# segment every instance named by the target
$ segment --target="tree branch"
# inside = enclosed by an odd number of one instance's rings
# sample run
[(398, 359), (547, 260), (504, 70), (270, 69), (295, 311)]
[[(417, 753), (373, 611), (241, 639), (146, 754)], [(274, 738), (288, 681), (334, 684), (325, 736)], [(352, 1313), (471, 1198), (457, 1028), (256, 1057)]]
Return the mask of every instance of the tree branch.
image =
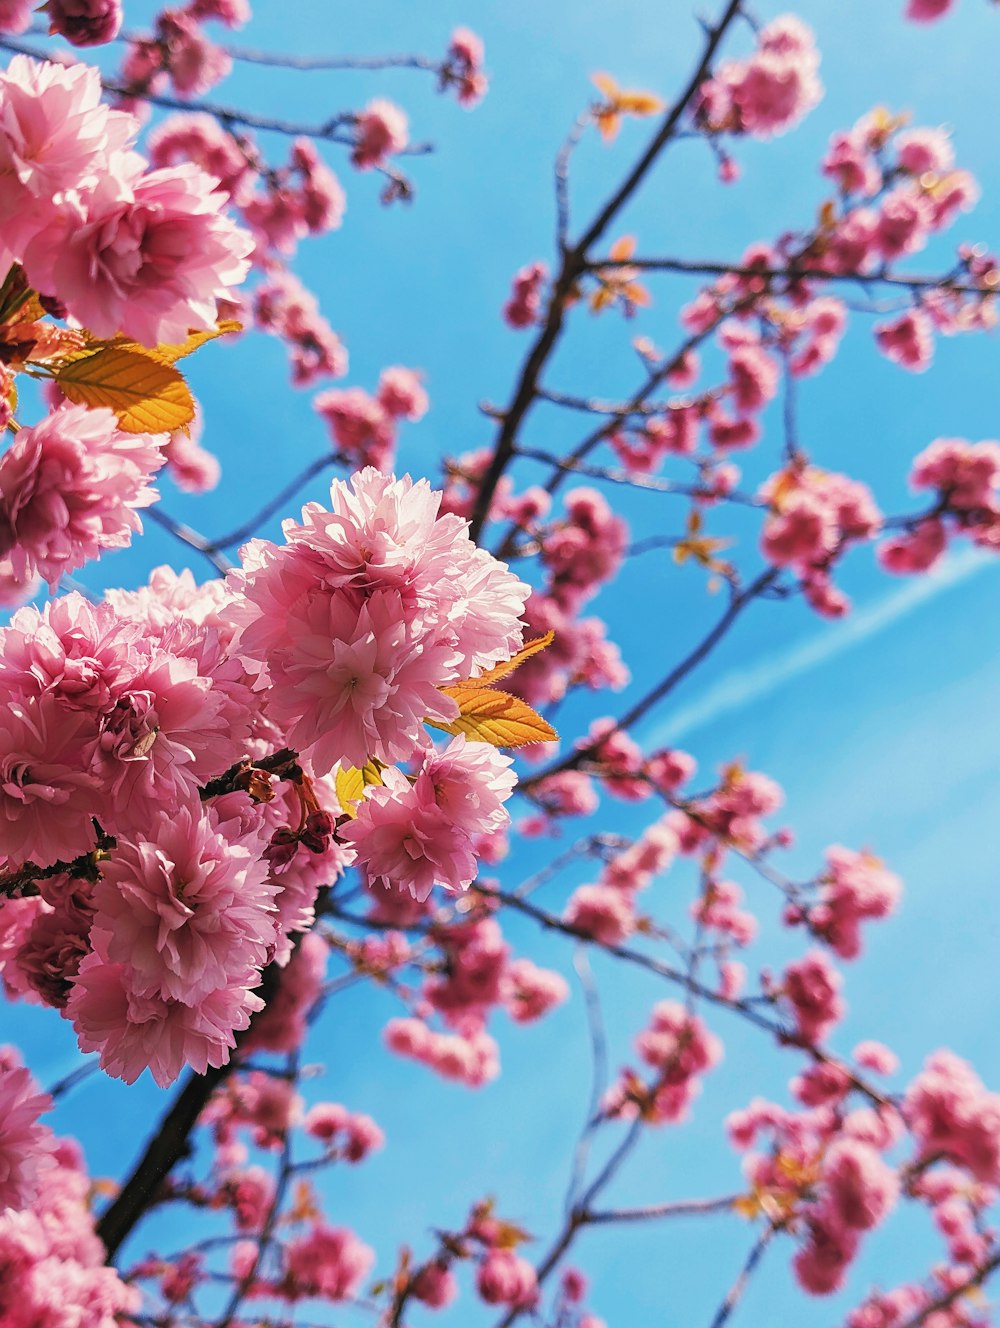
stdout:
[(512, 458), (519, 429), (536, 398), (540, 373), (561, 336), (569, 298), (581, 274), (586, 270), (588, 249), (599, 240), (607, 227), (641, 184), (660, 153), (673, 136), (688, 105), (707, 76), (717, 49), (726, 30), (739, 11), (741, 0), (729, 0), (715, 27), (709, 28), (703, 53), (693, 74), (681, 94), (667, 113), (644, 153), (618, 189), (589, 225), (574, 247), (564, 251), (562, 265), (550, 299), (546, 320), (525, 362), (510, 404), (504, 413), (490, 465), (479, 486), (470, 522), (470, 534), (477, 542), (487, 519), (490, 506), (498, 484)]

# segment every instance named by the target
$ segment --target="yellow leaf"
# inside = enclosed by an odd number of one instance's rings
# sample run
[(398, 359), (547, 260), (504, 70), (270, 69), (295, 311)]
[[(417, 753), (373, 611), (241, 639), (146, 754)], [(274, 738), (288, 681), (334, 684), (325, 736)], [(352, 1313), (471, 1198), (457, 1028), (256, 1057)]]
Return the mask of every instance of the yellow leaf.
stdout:
[(194, 400), (186, 382), (176, 369), (139, 350), (115, 346), (62, 365), (55, 373), (55, 380), (69, 401), (90, 407), (109, 407), (117, 414), (120, 427), (127, 432), (168, 433), (186, 426), (194, 417)]
[(335, 778), (335, 791), (342, 810), (345, 814), (353, 819), (357, 814), (355, 804), (362, 799), (366, 787), (384, 783), (381, 777), (382, 763), (373, 758), (360, 769), (352, 766), (345, 766), (338, 769)]
[(509, 674), (529, 658), (547, 647), (553, 642), (555, 635), (551, 630), (543, 635), (528, 642), (513, 656), (505, 662), (496, 665), (476, 678), (456, 685), (478, 687), (490, 684)]
[(619, 94), (619, 89), (615, 80), (609, 75), (602, 73), (597, 73), (591, 76), (591, 81), (606, 98), (612, 103), (616, 102)]
[(505, 1221), (498, 1221), (491, 1236), (491, 1244), (496, 1248), (512, 1250), (517, 1248), (519, 1244), (530, 1241), (534, 1239), (527, 1231), (513, 1223)]
[(152, 357), (170, 365), (194, 352), (201, 346), (219, 337), (236, 333), (242, 330), (243, 325), (235, 320), (222, 320), (214, 330), (191, 332), (182, 344), (160, 344), (153, 348), (143, 348), (134, 343), (125, 343), (126, 348), (143, 350)]
[(614, 139), (620, 127), (621, 120), (619, 115), (613, 107), (605, 106), (597, 109), (594, 113), (594, 118), (602, 138), (607, 142)]
[(819, 220), (820, 228), (825, 231), (832, 229), (837, 224), (837, 211), (835, 202), (832, 200), (826, 200), (821, 206), (819, 214)]
[(627, 284), (621, 294), (627, 304), (632, 306), (647, 307), (652, 304), (652, 299), (647, 289), (637, 283), (632, 282)]
[(318, 1219), (321, 1215), (316, 1202), (315, 1194), (309, 1182), (305, 1180), (298, 1180), (294, 1188), (294, 1202), (287, 1214), (287, 1221), (298, 1222)]
[(629, 258), (634, 254), (637, 239), (633, 236), (627, 235), (619, 238), (611, 245), (608, 257), (616, 263)]
[(427, 720), (434, 727), (454, 735), (462, 733), (472, 740), (484, 742), (496, 747), (511, 747), (556, 740), (558, 736), (553, 728), (525, 702), (516, 696), (473, 684), (440, 688), (442, 692), (455, 700), (459, 707), (459, 717), (449, 725)]
[(638, 116), (645, 116), (655, 114), (662, 110), (664, 105), (663, 101), (653, 93), (636, 91), (624, 91), (619, 94), (618, 103), (618, 108), (622, 111)]

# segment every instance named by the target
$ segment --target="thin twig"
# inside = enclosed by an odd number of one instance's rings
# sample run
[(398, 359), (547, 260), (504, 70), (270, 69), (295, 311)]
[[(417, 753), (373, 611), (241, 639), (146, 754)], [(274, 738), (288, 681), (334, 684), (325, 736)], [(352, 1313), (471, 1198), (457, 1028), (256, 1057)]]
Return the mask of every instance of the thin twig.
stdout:
[(551, 293), (545, 321), (525, 360), (509, 406), (502, 417), (490, 464), (479, 485), (470, 521), (470, 535), (477, 541), (486, 522), (497, 486), (511, 460), (522, 422), (536, 400), (536, 391), (542, 370), (560, 338), (569, 302), (581, 273), (587, 269), (587, 254), (642, 183), (661, 152), (674, 135), (689, 104), (706, 78), (724, 33), (739, 11), (741, 0), (728, 0), (719, 21), (708, 29), (702, 55), (690, 79), (677, 99), (668, 111), (646, 149), (619, 187), (597, 214), (573, 247), (564, 251), (562, 266)]
[(584, 995), (593, 1066), (591, 1095), (584, 1124), (575, 1148), (570, 1179), (564, 1207), (568, 1215), (577, 1207), (577, 1198), (585, 1175), (592, 1137), (600, 1116), (600, 1106), (607, 1088), (608, 1072), (607, 1039), (599, 991), (595, 982), (585, 947), (578, 945), (573, 961)]
[(316, 458), (267, 502), (254, 516), (226, 534), (207, 543), (204, 552), (213, 554), (241, 543), (251, 536), (268, 520), (278, 512), (308, 483), (318, 475), (335, 464), (337, 457), (329, 452)]
[(912, 291), (943, 289), (956, 293), (989, 296), (997, 294), (995, 290), (965, 283), (952, 276), (906, 275), (895, 274), (882, 269), (871, 272), (838, 272), (792, 262), (788, 266), (742, 265), (737, 263), (669, 258), (631, 258), (618, 260), (614, 259), (595, 261), (587, 266), (594, 271), (608, 271), (623, 267), (653, 272), (664, 272), (688, 275), (727, 276), (768, 281), (782, 280), (792, 283), (802, 280), (816, 280), (859, 284), (863, 286), (886, 285)]
[(667, 1218), (709, 1215), (731, 1211), (742, 1195), (734, 1194), (715, 1198), (674, 1201), (640, 1207), (588, 1212), (587, 1217), (588, 1225), (636, 1221), (656, 1220)]
[(782, 1228), (783, 1224), (770, 1225), (762, 1232), (753, 1245), (742, 1268), (712, 1320), (711, 1328), (721, 1328), (726, 1323), (737, 1306), (753, 1273), (774, 1237)]
[[(707, 657), (746, 607), (774, 584), (778, 576), (778, 569), (771, 568), (760, 574), (746, 589), (734, 593), (726, 610), (707, 634), (674, 668), (616, 721), (612, 733), (626, 731), (632, 727), (663, 699), (703, 660)], [(593, 757), (610, 734), (605, 734), (599, 739), (578, 748), (520, 783), (517, 790), (523, 794), (529, 793), (553, 775), (566, 770), (574, 769)]]
[(225, 575), (232, 565), (228, 559), (218, 552), (211, 542), (198, 532), (171, 517), (161, 507), (157, 506), (146, 509), (146, 514), (154, 523), (159, 525), (180, 541), (206, 558), (220, 574)]
[[(354, 114), (347, 112), (336, 115), (319, 124), (311, 124), (258, 114), (240, 108), (203, 100), (186, 99), (148, 90), (138, 90), (130, 84), (102, 76), (101, 83), (105, 91), (118, 95), (134, 97), (165, 109), (187, 112), (199, 111), (211, 115), (225, 125), (235, 125), (292, 137), (302, 137), (354, 147), (354, 134), (340, 132), (354, 123)], [(43, 61), (49, 57), (44, 49), (5, 35), (0, 41), (1, 48)], [(407, 146), (397, 155), (420, 156), (434, 151), (430, 143), (415, 143)]]

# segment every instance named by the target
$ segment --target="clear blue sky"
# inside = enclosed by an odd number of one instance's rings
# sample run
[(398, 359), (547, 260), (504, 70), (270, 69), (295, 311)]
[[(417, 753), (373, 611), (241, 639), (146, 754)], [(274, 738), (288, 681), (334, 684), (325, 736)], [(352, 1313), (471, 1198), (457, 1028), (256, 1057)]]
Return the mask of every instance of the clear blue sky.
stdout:
[[(783, 783), (797, 840), (789, 872), (809, 874), (830, 842), (873, 848), (906, 880), (901, 915), (869, 934), (865, 957), (848, 971), (849, 1016), (836, 1041), (843, 1052), (864, 1036), (887, 1040), (912, 1076), (927, 1051), (946, 1043), (974, 1061), (987, 1083), (1000, 1088), (998, 840), (1000, 781), (995, 755), (1000, 675), (996, 569), (962, 557), (920, 591), (880, 575), (862, 552), (842, 578), (857, 602), (856, 618), (829, 625), (797, 605), (758, 605), (643, 735), (687, 746), (705, 771), (739, 754)], [(551, 261), (551, 160), (566, 128), (590, 95), (589, 74), (598, 70), (670, 97), (688, 71), (699, 40), (686, 0), (485, 4), (440, 0), (431, 8), (384, 0), (349, 9), (323, 0), (263, 1), (241, 41), (296, 52), (442, 51), (452, 27), (464, 21), (485, 36), (492, 88), (474, 114), (432, 95), (418, 75), (293, 76), (242, 69), (225, 88), (225, 100), (316, 122), (379, 91), (409, 108), (414, 137), (436, 142), (436, 155), (413, 163), (416, 205), (380, 210), (377, 181), (343, 171), (350, 205), (342, 233), (302, 247), (300, 270), (351, 350), (349, 383), (372, 388), (382, 365), (402, 363), (425, 370), (433, 410), (405, 432), (399, 468), (433, 475), (437, 459), (490, 441), (478, 402), (503, 400), (527, 341), (498, 320), (513, 270), (536, 257)], [(385, 1272), (400, 1241), (429, 1252), (432, 1226), (460, 1225), (469, 1199), (492, 1191), (502, 1212), (546, 1240), (559, 1213), (573, 1139), (584, 1113), (590, 1068), (581, 996), (537, 1027), (513, 1031), (498, 1022), (505, 1074), (480, 1093), (442, 1084), (420, 1067), (388, 1059), (376, 1047), (391, 1002), (368, 990), (332, 1004), (313, 1055), (329, 1067), (311, 1091), (373, 1114), (387, 1132), (388, 1148), (365, 1166), (330, 1176), (329, 1212), (378, 1247)], [(1000, 242), (1000, 192), (995, 149), (1000, 97), (995, 67), (999, 16), (982, 0), (961, 0), (957, 14), (930, 29), (904, 25), (893, 0), (808, 1), (797, 9), (817, 30), (827, 97), (799, 129), (769, 145), (737, 146), (743, 182), (724, 190), (702, 144), (679, 144), (622, 223), (648, 252), (734, 260), (749, 243), (810, 222), (824, 192), (815, 166), (827, 137), (879, 102), (913, 111), (915, 124), (951, 124), (959, 160), (983, 181), (983, 202), (951, 230), (941, 255), (962, 239)], [(841, 357), (801, 391), (801, 438), (821, 464), (869, 481), (886, 511), (905, 508), (907, 460), (935, 436), (997, 434), (995, 337), (941, 340), (931, 373), (909, 376), (873, 353), (868, 319), (854, 314)], [(210, 534), (227, 527), (324, 448), (325, 434), (305, 395), (292, 396), (279, 344), (249, 336), (237, 352), (204, 351), (191, 372), (206, 415), (206, 443), (222, 457), (225, 479), (216, 494), (191, 500), (163, 485), (166, 509)], [(588, 1234), (581, 1243), (583, 1266), (596, 1277), (592, 1306), (614, 1328), (705, 1328), (752, 1237), (736, 1220), (716, 1219)], [(654, 1132), (608, 1199), (631, 1204), (724, 1192), (738, 1185), (738, 1164), (721, 1137), (721, 1116), (756, 1094), (781, 1097), (797, 1061), (723, 1021), (727, 1061), (708, 1080), (688, 1128)], [(596, 604), (633, 667), (635, 688), (607, 706), (616, 711), (698, 638), (715, 609), (698, 579), (651, 555)], [(922, 1222), (897, 1221), (867, 1244), (846, 1301), (805, 1302), (792, 1287), (788, 1244), (773, 1249), (736, 1322), (833, 1326), (871, 1280), (888, 1285), (923, 1271), (935, 1246)], [(645, 332), (667, 347), (676, 339), (676, 307), (691, 286), (667, 277), (654, 286), (655, 306), (626, 330), (577, 318), (548, 384), (612, 397), (628, 385), (627, 335)], [(130, 1089), (94, 1078), (58, 1109), (56, 1127), (81, 1134), (96, 1174), (116, 1174), (163, 1102), (149, 1083)], [(74, 1063), (71, 1031), (47, 1011), (5, 1010), (5, 1037), (22, 1041), (44, 1083)], [(612, 1067), (623, 1062), (659, 988), (597, 964), (607, 995)], [(649, 126), (627, 125), (613, 150), (589, 141), (579, 158), (576, 216), (585, 217), (643, 142)], [(88, 586), (133, 585), (179, 549), (154, 528), (135, 550), (86, 570)], [(515, 924), (510, 935), (522, 952), (571, 972), (567, 947)], [(539, 413), (526, 436), (552, 450), (572, 439), (577, 422)], [(678, 515), (649, 502), (633, 506), (637, 534)], [(756, 953), (775, 966), (791, 950), (770, 924)], [(442, 1323), (491, 1323), (466, 1293)], [(664, 909), (685, 894), (668, 875), (652, 901)], [(510, 886), (531, 866), (523, 853), (503, 871)], [(657, 640), (649, 640), (649, 603), (659, 603)], [(775, 419), (759, 466), (778, 451)], [(556, 908), (575, 881), (570, 877), (547, 897)], [(773, 900), (756, 893), (761, 913), (773, 916)], [(128, 19), (137, 24), (150, 7), (133, 4)], [(615, 826), (639, 825), (616, 811)]]

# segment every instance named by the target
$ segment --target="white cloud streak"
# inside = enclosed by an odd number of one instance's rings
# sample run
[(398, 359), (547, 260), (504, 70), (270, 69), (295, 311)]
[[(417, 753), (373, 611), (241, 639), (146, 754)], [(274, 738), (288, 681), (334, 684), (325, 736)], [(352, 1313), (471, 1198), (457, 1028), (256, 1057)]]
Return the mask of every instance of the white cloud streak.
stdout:
[(729, 672), (657, 728), (649, 739), (655, 746), (675, 743), (692, 733), (777, 691), (781, 687), (831, 661), (913, 613), (919, 607), (963, 583), (995, 561), (995, 557), (973, 548), (948, 556), (934, 572), (910, 581), (878, 602), (850, 614), (846, 619), (786, 652), (766, 658), (746, 668)]

